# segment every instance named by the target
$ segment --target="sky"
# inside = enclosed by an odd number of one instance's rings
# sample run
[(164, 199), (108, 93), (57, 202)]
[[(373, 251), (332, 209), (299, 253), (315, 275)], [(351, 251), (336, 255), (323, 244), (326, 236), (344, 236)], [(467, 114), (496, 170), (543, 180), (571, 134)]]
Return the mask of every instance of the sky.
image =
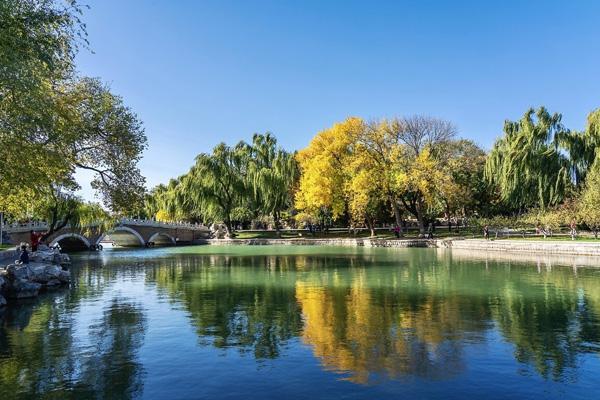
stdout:
[[(139, 164), (150, 188), (188, 171), (198, 153), (210, 151), (219, 141), (234, 144), (241, 140), (250, 140), (253, 133), (273, 132), (283, 147), (291, 151), (305, 147), (316, 133), (351, 115), (367, 119), (422, 114), (451, 120), (460, 133), (488, 150), (501, 133), (505, 119), (518, 120), (529, 107), (545, 106), (552, 112), (561, 112), (566, 128), (582, 130), (588, 112), (600, 106), (600, 0), (553, 1), (338, 1), (282, 0), (276, 1), (86, 0), (90, 8), (83, 13), (91, 46), (80, 51), (76, 59), (81, 75), (100, 77), (143, 120), (149, 146)], [(79, 173), (83, 197), (92, 198), (88, 175)]]

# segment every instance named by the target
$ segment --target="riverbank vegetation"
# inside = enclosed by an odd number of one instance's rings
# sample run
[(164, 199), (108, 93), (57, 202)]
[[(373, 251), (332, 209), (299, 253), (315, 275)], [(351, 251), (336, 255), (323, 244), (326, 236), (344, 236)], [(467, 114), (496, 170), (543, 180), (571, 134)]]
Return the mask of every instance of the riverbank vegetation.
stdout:
[[(486, 225), (495, 230), (506, 228), (522, 231), (533, 230), (550, 237), (561, 227), (574, 225), (597, 234), (600, 229), (600, 163), (597, 150), (600, 145), (600, 109), (591, 112), (583, 131), (570, 130), (562, 124), (561, 116), (542, 107), (527, 110), (518, 121), (506, 121), (503, 133), (488, 152), (459, 134), (453, 122), (427, 116), (400, 116), (388, 119), (366, 120), (352, 116), (316, 134), (306, 148), (291, 152), (281, 148), (272, 133), (258, 134), (233, 146), (222, 143), (209, 152), (199, 154), (188, 173), (146, 192), (145, 181), (137, 165), (147, 142), (143, 126), (137, 115), (100, 79), (79, 75), (74, 61), (78, 50), (88, 48), (86, 30), (80, 17), (85, 8), (74, 1), (57, 2), (50, 0), (8, 0), (0, 3), (0, 120), (0, 209), (9, 220), (35, 219), (49, 221), (51, 232), (68, 224), (81, 227), (93, 220), (109, 221), (116, 216), (137, 216), (167, 221), (223, 223), (230, 237), (239, 229), (272, 227), (278, 237), (281, 227), (306, 227), (311, 233), (341, 226), (356, 232), (365, 228), (374, 236), (376, 226), (397, 227), (398, 237), (413, 224), (422, 236), (443, 222), (450, 231), (466, 225), (480, 231)], [(86, 203), (74, 194), (80, 188), (74, 176), (83, 169), (94, 173), (92, 185), (102, 203)]]
[[(468, 225), (471, 230), (480, 231), (488, 224), (489, 229), (522, 232), (534, 230), (545, 237), (555, 235), (560, 228), (574, 224), (597, 235), (600, 225), (600, 164), (596, 151), (600, 143), (600, 109), (590, 113), (585, 131), (571, 131), (562, 125), (560, 115), (541, 108), (528, 110), (519, 121), (506, 121), (503, 134), (488, 153), (470, 140), (459, 137), (452, 122), (425, 116), (415, 116), (367, 121), (353, 116), (318, 133), (305, 148), (292, 154), (281, 149), (272, 134), (254, 135), (252, 145), (242, 142), (231, 148), (222, 143), (210, 153), (200, 155), (189, 173), (151, 191), (146, 200), (146, 209), (149, 215), (166, 220), (224, 221), (230, 234), (235, 226), (245, 229), (271, 225), (279, 232), (282, 220), (286, 226), (315, 228), (320, 231), (332, 226), (366, 229), (374, 236), (376, 225), (398, 226), (401, 231), (413, 223), (423, 236), (431, 225), (445, 223), (450, 228)], [(269, 196), (276, 200), (265, 203)]]

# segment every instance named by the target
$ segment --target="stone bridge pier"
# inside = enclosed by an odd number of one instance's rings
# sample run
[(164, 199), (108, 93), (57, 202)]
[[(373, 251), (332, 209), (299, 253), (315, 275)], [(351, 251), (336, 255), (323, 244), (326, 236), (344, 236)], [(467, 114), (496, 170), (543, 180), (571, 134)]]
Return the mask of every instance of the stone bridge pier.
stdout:
[[(53, 246), (57, 244), (64, 248), (73, 249), (88, 249), (107, 241), (111, 242), (118, 246), (128, 247), (168, 246), (177, 245), (192, 244), (199, 240), (209, 238), (210, 230), (203, 225), (191, 224), (164, 223), (155, 221), (124, 219), (110, 229), (104, 232), (97, 226), (91, 226), (80, 229), (66, 227), (55, 232), (45, 240), (46, 244)], [(23, 224), (18, 226), (9, 226), (4, 228), (8, 233), (11, 243), (17, 245), (22, 242), (29, 243), (31, 230), (40, 231), (48, 230), (46, 224)]]

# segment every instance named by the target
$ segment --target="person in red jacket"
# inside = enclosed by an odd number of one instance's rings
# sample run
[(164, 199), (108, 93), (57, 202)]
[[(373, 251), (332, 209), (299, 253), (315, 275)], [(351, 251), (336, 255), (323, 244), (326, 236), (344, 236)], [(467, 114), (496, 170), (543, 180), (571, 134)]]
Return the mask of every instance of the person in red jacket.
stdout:
[(31, 247), (33, 252), (37, 251), (38, 246), (43, 235), (43, 233), (36, 232), (32, 230), (31, 232), (30, 230), (30, 237)]

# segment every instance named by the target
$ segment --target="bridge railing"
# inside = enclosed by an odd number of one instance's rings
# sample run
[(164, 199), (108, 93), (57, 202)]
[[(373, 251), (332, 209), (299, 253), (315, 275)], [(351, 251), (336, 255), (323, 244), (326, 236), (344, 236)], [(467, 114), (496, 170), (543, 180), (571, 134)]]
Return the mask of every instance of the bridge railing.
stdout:
[[(209, 228), (202, 224), (197, 224), (182, 222), (165, 222), (146, 219), (120, 218), (117, 222), (117, 226), (127, 225), (153, 227), (171, 229), (205, 230), (209, 230)], [(36, 231), (43, 231), (48, 229), (49, 227), (47, 223), (42, 221), (30, 221), (32, 222), (22, 223), (4, 224), (3, 231), (10, 233), (25, 232), (33, 230)], [(97, 226), (98, 224), (88, 224), (87, 226)]]

